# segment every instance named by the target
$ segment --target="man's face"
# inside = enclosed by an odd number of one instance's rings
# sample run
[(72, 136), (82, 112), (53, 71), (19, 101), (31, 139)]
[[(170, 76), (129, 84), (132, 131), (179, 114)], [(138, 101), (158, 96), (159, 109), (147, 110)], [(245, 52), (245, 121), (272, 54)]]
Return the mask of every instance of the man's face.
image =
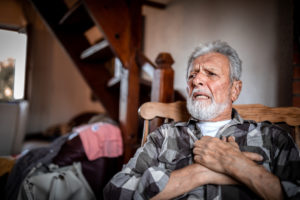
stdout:
[[(198, 57), (194, 61), (191, 68), (189, 69), (188, 82), (188, 93), (189, 97), (188, 102), (188, 108), (192, 115), (193, 116), (193, 114), (190, 109), (193, 109), (201, 113), (194, 117), (195, 117), (201, 120), (210, 121), (218, 121), (228, 119), (231, 117), (232, 102), (238, 97), (239, 90), (237, 96), (232, 94), (238, 92), (232, 90), (232, 85), (230, 79), (230, 66), (229, 59), (224, 55), (216, 52), (212, 52)], [(234, 85), (236, 84), (234, 81)]]

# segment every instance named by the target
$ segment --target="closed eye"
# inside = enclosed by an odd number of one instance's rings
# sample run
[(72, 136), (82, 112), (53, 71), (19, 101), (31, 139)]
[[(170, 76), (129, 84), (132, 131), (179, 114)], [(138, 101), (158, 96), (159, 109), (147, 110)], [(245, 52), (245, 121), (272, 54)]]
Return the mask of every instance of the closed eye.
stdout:
[(210, 76), (216, 76), (217, 74), (213, 72), (209, 71), (207, 71), (207, 74)]

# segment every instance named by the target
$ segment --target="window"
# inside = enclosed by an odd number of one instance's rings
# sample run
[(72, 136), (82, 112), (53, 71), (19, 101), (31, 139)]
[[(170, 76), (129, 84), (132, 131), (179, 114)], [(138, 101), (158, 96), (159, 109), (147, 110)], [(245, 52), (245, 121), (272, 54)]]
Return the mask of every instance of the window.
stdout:
[(0, 29), (0, 39), (1, 43), (0, 48), (0, 100), (5, 100), (7, 101), (24, 99), (26, 64), (27, 40), (27, 35), (24, 33), (20, 33), (16, 31), (12, 31)]

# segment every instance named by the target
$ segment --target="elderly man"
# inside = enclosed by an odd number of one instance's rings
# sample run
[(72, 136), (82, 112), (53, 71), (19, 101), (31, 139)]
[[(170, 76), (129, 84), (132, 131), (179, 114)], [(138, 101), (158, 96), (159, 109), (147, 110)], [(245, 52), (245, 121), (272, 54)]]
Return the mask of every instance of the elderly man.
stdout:
[(188, 122), (164, 124), (148, 136), (147, 141), (143, 147), (139, 148), (133, 158), (124, 166), (122, 171), (115, 175), (105, 188), (103, 196), (107, 199), (237, 199), (269, 199), (300, 198), (300, 161), (298, 149), (289, 134), (280, 128), (267, 122), (259, 123), (243, 120), (233, 108), (232, 104), (239, 96), (242, 86), (240, 79), (241, 71), (241, 62), (235, 50), (225, 42), (218, 41), (202, 45), (195, 50), (189, 60), (187, 72), (188, 97), (187, 102), (187, 107), (192, 117)]

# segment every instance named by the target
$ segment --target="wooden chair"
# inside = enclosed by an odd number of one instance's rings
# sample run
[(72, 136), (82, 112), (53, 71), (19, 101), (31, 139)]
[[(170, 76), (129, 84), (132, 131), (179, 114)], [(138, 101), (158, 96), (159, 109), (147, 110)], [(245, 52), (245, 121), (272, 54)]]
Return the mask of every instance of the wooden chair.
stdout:
[[(283, 122), (290, 126), (294, 127), (295, 132), (291, 134), (300, 148), (300, 107), (268, 107), (261, 104), (242, 104), (240, 105), (235, 105), (233, 106), (239, 113), (244, 119), (253, 120), (259, 122), (267, 120), (273, 123)], [(181, 121), (187, 121), (190, 116), (186, 108), (186, 102), (182, 101), (179, 101), (171, 103), (151, 102), (144, 103), (139, 109), (139, 114), (144, 120), (144, 126), (142, 142), (142, 147), (146, 141), (149, 130), (149, 121), (157, 117), (166, 119), (167, 120), (172, 120), (176, 122)]]

